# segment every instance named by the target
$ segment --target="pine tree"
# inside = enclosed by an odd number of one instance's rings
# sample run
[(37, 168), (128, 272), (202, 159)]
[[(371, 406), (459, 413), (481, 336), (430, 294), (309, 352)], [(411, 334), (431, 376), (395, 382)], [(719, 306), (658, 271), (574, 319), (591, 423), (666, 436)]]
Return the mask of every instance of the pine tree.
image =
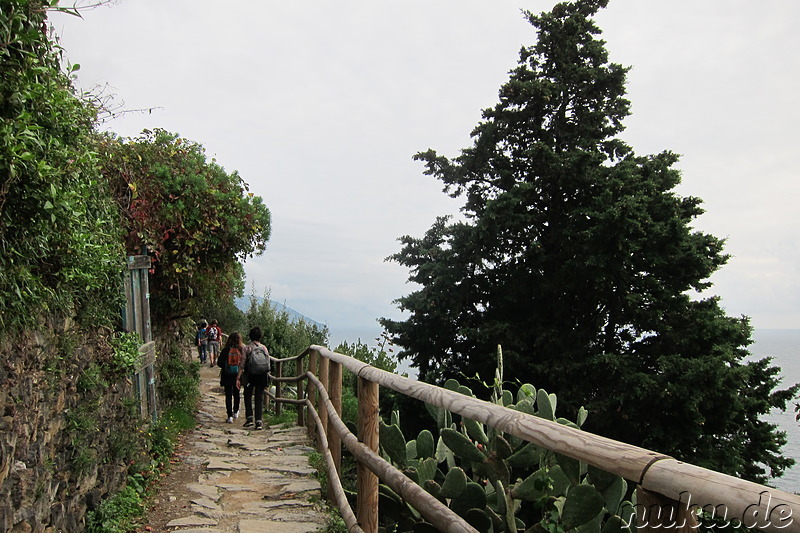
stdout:
[(774, 407), (783, 408), (798, 387), (775, 392), (779, 370), (767, 361), (746, 362), (751, 333), (748, 318), (727, 317), (715, 297), (698, 298), (697, 294), (710, 287), (709, 276), (727, 262), (722, 239), (692, 229), (692, 221), (703, 212), (700, 198), (679, 196), (673, 191), (680, 181), (676, 155), (668, 151), (640, 157), (618, 137), (631, 104), (625, 98), (626, 68), (611, 62), (592, 17), (608, 0), (578, 0), (557, 4), (550, 13), (525, 15), (538, 32), (537, 44), (521, 49), (519, 63), (499, 92), (499, 104), (483, 111), (483, 119), (472, 133), (473, 145), (451, 160), (429, 150), (414, 157), (426, 163), (426, 173), (440, 179), (451, 196), (464, 198), (462, 223), (439, 218), (423, 238), (401, 237), (402, 250), (390, 258), (411, 269), (410, 279), (422, 288), (396, 301), (410, 316), (404, 321), (380, 321), (426, 381), (437, 382), (459, 374), (491, 381), (496, 345), (502, 344), (509, 375), (556, 393), (567, 418), (582, 404), (590, 410), (589, 430), (675, 456), (680, 459), (755, 480), (777, 475), (794, 462), (779, 455), (786, 436), (758, 418)]

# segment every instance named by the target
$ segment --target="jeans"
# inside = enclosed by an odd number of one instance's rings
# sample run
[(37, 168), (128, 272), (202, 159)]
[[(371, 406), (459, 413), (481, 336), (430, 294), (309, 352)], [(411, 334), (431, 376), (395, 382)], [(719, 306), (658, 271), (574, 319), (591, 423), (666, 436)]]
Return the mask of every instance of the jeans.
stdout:
[(208, 354), (207, 345), (204, 341), (198, 345), (198, 351), (200, 360), (203, 364), (206, 362)]
[(228, 417), (233, 417), (235, 413), (239, 411), (240, 407), (240, 392), (235, 383), (235, 378), (232, 382), (226, 380), (224, 384), (226, 408)]
[[(245, 415), (248, 420), (261, 421), (263, 417), (264, 393), (269, 381), (269, 377), (266, 375), (262, 376), (248, 376), (246, 384), (244, 388), (245, 410)], [(255, 411), (253, 407), (253, 397), (255, 394)]]

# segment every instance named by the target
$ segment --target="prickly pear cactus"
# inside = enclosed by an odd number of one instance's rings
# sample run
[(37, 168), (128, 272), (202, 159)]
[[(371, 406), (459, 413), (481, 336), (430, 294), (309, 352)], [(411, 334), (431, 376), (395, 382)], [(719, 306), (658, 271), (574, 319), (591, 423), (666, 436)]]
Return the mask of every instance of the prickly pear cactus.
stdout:
[[(427, 491), (448, 506), (479, 531), (491, 532), (588, 533), (629, 533), (633, 531), (633, 503), (624, 500), (629, 490), (624, 479), (486, 426), (479, 422), (462, 418), (438, 407), (427, 405), (427, 410), (437, 424), (438, 436), (425, 429), (414, 439), (407, 441), (400, 430), (399, 416), (395, 411), (389, 426), (381, 421), (380, 438), (383, 455)], [(490, 399), (495, 404), (577, 428), (586, 420), (587, 412), (582, 408), (574, 422), (556, 416), (557, 400), (555, 395), (526, 383), (513, 392), (503, 389), (502, 350), (498, 347), (498, 365)], [(430, 531), (432, 527), (411, 507), (386, 487), (382, 487), (382, 494), (387, 495), (387, 506), (380, 509), (382, 529), (398, 531)], [(471, 389), (453, 380), (448, 380), (443, 387), (473, 397)]]

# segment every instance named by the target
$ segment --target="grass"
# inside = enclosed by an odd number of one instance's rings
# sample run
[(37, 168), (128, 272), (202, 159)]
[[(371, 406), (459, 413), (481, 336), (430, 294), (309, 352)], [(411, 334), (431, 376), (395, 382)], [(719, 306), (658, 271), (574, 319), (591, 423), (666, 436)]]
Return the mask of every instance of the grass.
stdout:
[(295, 409), (284, 405), (281, 414), (277, 415), (274, 411), (268, 411), (264, 413), (264, 420), (265, 424), (271, 427), (274, 426), (281, 426), (296, 425), (297, 419), (297, 414)]
[[(323, 500), (319, 502), (324, 509), (328, 517), (326, 523), (325, 533), (347, 533), (348, 530), (344, 521), (338, 508)], [(308, 454), (309, 463), (316, 471), (317, 478), (320, 483), (322, 496), (327, 493), (328, 474), (327, 465), (324, 456), (320, 453), (315, 451)]]

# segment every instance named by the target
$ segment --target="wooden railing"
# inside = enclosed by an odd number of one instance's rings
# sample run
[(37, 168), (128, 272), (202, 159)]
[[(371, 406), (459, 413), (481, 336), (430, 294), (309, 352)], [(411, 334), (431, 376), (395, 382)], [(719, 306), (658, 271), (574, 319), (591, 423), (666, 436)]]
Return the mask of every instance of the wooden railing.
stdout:
[[(350, 532), (376, 533), (378, 524), (378, 482), (379, 478), (407, 501), (428, 521), (442, 532), (476, 532), (473, 527), (380, 456), (378, 452), (379, 413), (378, 408), (379, 385), (478, 422), (619, 476), (637, 486), (637, 516), (640, 531), (692, 531), (698, 528), (691, 509), (713, 509), (763, 530), (782, 532), (800, 532), (800, 496), (678, 461), (669, 456), (613, 440), (445, 389), (383, 371), (355, 359), (320, 346), (312, 346), (298, 356), (284, 359), (273, 358), (276, 410), (280, 410), (282, 403), (298, 404), (298, 425), (305, 425), (316, 439), (318, 450), (325, 455), (328, 468), (328, 496), (339, 508)], [(358, 435), (353, 435), (341, 420), (342, 366), (358, 378)], [(350, 507), (340, 481), (342, 443), (357, 460), (357, 499), (355, 514)], [(296, 399), (285, 398), (281, 390), (284, 383), (296, 384)], [(283, 377), (283, 365), (295, 362), (295, 377)], [(671, 512), (670, 521), (663, 519)]]

